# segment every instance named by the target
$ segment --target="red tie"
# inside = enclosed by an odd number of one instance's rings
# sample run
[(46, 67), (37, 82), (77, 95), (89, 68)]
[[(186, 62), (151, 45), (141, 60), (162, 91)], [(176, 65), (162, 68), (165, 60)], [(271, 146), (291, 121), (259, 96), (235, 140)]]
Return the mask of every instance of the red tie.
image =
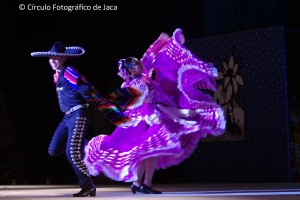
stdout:
[(53, 75), (54, 79), (54, 80), (55, 85), (58, 81), (60, 76), (60, 71), (55, 71), (57, 72)]

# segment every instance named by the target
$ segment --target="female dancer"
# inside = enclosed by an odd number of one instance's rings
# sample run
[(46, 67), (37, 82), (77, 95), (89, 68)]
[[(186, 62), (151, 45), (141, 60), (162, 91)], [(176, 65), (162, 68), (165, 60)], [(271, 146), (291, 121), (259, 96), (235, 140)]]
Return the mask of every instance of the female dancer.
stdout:
[[(200, 139), (208, 134), (217, 136), (224, 133), (225, 121), (220, 105), (216, 104), (210, 96), (200, 90), (215, 90), (216, 70), (211, 65), (200, 60), (193, 55), (182, 44), (184, 40), (181, 30), (177, 29), (171, 39), (166, 34), (162, 34), (149, 48), (141, 60), (131, 57), (119, 61), (119, 75), (125, 80), (121, 87), (137, 91), (141, 95), (135, 103), (124, 107), (126, 115), (132, 119), (118, 126), (111, 135), (100, 135), (91, 139), (85, 148), (85, 162), (91, 175), (97, 175), (102, 171), (107, 177), (118, 181), (133, 182), (131, 189), (133, 193), (139, 192), (143, 193), (160, 194), (161, 192), (152, 188), (152, 179), (155, 169), (163, 169), (178, 164), (191, 155), (196, 148)], [(111, 98), (112, 102), (114, 98), (112, 94)]]

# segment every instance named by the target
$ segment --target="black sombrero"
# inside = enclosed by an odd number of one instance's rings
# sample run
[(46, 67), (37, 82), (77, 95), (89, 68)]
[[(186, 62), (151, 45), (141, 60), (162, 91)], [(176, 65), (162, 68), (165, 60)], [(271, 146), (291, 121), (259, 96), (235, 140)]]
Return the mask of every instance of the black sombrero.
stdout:
[(33, 57), (70, 57), (74, 57), (83, 55), (85, 52), (85, 50), (81, 47), (75, 46), (65, 47), (65, 45), (60, 41), (56, 41), (53, 45), (50, 51), (44, 52), (32, 52), (31, 55)]

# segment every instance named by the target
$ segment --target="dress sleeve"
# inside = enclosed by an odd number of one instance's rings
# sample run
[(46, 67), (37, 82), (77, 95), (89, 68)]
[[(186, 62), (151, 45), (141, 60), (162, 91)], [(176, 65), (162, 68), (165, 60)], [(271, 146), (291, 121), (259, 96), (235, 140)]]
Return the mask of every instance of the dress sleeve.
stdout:
[(136, 97), (138, 98), (135, 98), (134, 102), (127, 106), (126, 109), (134, 109), (144, 104), (145, 103), (147, 103), (148, 99), (150, 96), (151, 95), (150, 92), (148, 85), (144, 78), (138, 78), (140, 79), (135, 79), (133, 80), (128, 84), (121, 88), (124, 89), (129, 89), (135, 91), (135, 92), (140, 95)]

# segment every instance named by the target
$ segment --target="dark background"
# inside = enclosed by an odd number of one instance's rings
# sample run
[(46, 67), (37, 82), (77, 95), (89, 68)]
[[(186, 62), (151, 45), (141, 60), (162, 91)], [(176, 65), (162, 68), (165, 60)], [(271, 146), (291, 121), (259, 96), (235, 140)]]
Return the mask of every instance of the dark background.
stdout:
[[(171, 35), (176, 28), (181, 28), (187, 40), (206, 36), (280, 25), (284, 25), (286, 33), (286, 50), (288, 81), (288, 92), (299, 93), (299, 83), (297, 75), (298, 50), (300, 45), (300, 24), (296, 1), (272, 0), (167, 0), (141, 1), (135, 0), (120, 1), (103, 0), (95, 1), (54, 1), (46, 4), (52, 6), (54, 3), (64, 5), (74, 5), (78, 4), (89, 5), (117, 5), (117, 11), (45, 11), (31, 10), (19, 11), (19, 4), (27, 5), (32, 4), (42, 6), (46, 3), (39, 1), (34, 1), (27, 3), (20, 1), (15, 2), (7, 0), (0, 5), (4, 15), (1, 19), (1, 58), (2, 56), (0, 87), (1, 122), (0, 143), (0, 184), (12, 184), (15, 180), (17, 184), (29, 184), (44, 183), (48, 178), (53, 183), (76, 183), (75, 176), (65, 157), (50, 157), (47, 152), (48, 145), (54, 131), (62, 116), (59, 110), (52, 76), (53, 72), (48, 63), (48, 58), (31, 58), (30, 53), (36, 51), (48, 51), (56, 40), (61, 40), (68, 46), (77, 45), (85, 48), (86, 52), (84, 56), (70, 60), (79, 70), (84, 75), (98, 88), (101, 93), (107, 94), (120, 85), (121, 81), (116, 74), (118, 59), (130, 56), (141, 57), (150, 44), (158, 37), (161, 32), (166, 32)], [(94, 121), (89, 138), (99, 132), (110, 134), (114, 127), (97, 113), (92, 113), (99, 117), (98, 121)], [(180, 172), (180, 166), (174, 166), (169, 171), (177, 173), (159, 180), (159, 182), (196, 182), (196, 180), (181, 179), (185, 172)], [(99, 183), (114, 183), (101, 175), (95, 179)], [(159, 179), (160, 171), (155, 179)]]

